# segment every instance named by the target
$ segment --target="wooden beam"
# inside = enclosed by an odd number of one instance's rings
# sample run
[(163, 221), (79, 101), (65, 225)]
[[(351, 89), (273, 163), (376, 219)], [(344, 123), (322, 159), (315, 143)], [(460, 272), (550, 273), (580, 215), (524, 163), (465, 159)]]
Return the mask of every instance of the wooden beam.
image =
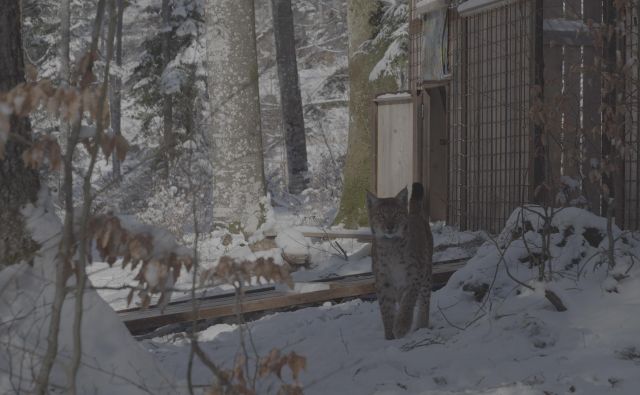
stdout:
[[(239, 313), (249, 313), (274, 310), (298, 306), (319, 304), (329, 301), (358, 297), (375, 293), (374, 279), (372, 273), (366, 273), (361, 275), (347, 276), (312, 283), (317, 285), (328, 284), (324, 289), (300, 293), (289, 292), (276, 288), (246, 294), (243, 301), (239, 304), (234, 294), (226, 294), (220, 297), (207, 299), (199, 301), (199, 307), (195, 315), (190, 301), (168, 305), (162, 313), (159, 308), (140, 309), (136, 310), (130, 309), (118, 313), (122, 321), (133, 334), (141, 334), (165, 325), (192, 321), (235, 316)], [(434, 265), (433, 276), (433, 284), (445, 283), (452, 274), (467, 262), (461, 261), (454, 261), (450, 263)]]
[[(362, 228), (357, 230), (341, 229), (334, 230), (311, 227), (301, 227), (295, 229), (304, 235), (303, 236), (308, 238), (331, 239), (357, 239), (362, 242), (370, 242), (372, 239), (371, 231), (367, 228)], [(264, 234), (266, 238), (277, 238), (277, 232), (273, 231), (265, 231)]]

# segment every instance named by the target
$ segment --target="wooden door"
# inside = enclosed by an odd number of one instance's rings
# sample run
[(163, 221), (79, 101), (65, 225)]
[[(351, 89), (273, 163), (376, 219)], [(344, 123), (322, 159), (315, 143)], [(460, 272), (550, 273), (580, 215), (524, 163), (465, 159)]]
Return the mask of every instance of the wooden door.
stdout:
[(409, 93), (395, 93), (378, 96), (375, 100), (375, 121), (374, 145), (373, 150), (375, 171), (374, 188), (378, 197), (393, 197), (404, 187), (410, 188), (414, 178), (414, 108), (412, 98)]

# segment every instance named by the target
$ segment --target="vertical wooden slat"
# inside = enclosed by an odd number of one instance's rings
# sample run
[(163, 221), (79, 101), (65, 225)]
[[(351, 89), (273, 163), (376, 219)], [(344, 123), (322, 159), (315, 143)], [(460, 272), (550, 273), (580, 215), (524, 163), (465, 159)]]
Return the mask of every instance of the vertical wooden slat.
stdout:
[[(569, 101), (567, 107), (564, 112), (563, 145), (563, 151), (564, 175), (570, 177), (575, 180), (580, 181), (582, 177), (581, 152), (580, 132), (583, 108), (583, 94), (581, 86), (581, 67), (583, 47), (576, 45), (565, 45), (564, 58), (564, 67), (565, 95)], [(564, 19), (571, 21), (583, 21), (582, 0), (565, 0), (565, 4)], [(571, 197), (575, 197), (572, 193)]]
[[(582, 157), (582, 191), (587, 201), (587, 208), (596, 214), (601, 216), (601, 187), (599, 181), (591, 179), (590, 173), (598, 167), (602, 157), (600, 118), (601, 91), (600, 75), (597, 71), (595, 62), (597, 55), (592, 44), (582, 46), (582, 62), (583, 68), (581, 75), (583, 80), (582, 91), (583, 106), (582, 111), (581, 143)], [(583, 21), (600, 21), (602, 17), (602, 2), (598, 0), (584, 0)]]
[[(554, 204), (556, 195), (558, 191), (556, 187), (562, 174), (564, 121), (562, 111), (559, 106), (563, 101), (565, 76), (563, 68), (564, 64), (564, 52), (566, 48), (559, 42), (555, 42), (553, 37), (549, 38), (545, 30), (543, 38), (545, 44), (543, 52), (544, 62), (544, 111), (546, 115), (546, 121), (543, 127), (543, 138), (548, 157), (545, 164), (546, 185), (551, 188), (547, 196), (547, 204)], [(563, 1), (553, 0), (543, 0), (545, 22), (554, 22), (563, 19)]]

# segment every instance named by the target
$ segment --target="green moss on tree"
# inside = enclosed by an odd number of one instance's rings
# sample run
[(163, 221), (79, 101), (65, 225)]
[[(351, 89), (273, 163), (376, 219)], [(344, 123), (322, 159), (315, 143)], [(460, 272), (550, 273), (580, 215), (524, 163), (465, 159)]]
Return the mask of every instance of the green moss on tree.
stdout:
[(348, 149), (344, 173), (344, 187), (339, 211), (335, 221), (351, 228), (366, 226), (368, 222), (365, 201), (366, 190), (372, 189), (371, 176), (373, 166), (371, 152), (372, 132), (371, 107), (375, 94), (396, 91), (398, 87), (396, 80), (391, 76), (387, 75), (374, 81), (369, 81), (369, 76), (374, 67), (383, 56), (391, 41), (381, 41), (374, 47), (364, 51), (361, 47), (365, 41), (371, 39), (380, 27), (371, 25), (371, 21), (380, 20), (374, 16), (380, 13), (380, 5), (379, 1), (363, 0), (350, 0), (348, 13), (349, 31), (349, 63), (350, 93), (349, 110), (350, 116)]

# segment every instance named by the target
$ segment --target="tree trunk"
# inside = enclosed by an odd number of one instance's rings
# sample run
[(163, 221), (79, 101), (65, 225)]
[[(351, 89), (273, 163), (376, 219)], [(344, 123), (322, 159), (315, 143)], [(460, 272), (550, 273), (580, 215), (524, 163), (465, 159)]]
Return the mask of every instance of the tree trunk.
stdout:
[[(163, 108), (162, 112), (163, 120), (163, 143), (165, 152), (164, 159), (164, 177), (168, 179), (170, 170), (170, 164), (173, 157), (174, 146), (173, 119), (173, 106), (171, 94), (163, 92)], [(171, 38), (170, 19), (171, 13), (170, 0), (162, 0), (162, 15), (164, 34), (162, 45), (162, 52), (163, 71), (164, 73), (171, 60)]]
[(341, 222), (350, 227), (363, 226), (367, 224), (367, 214), (365, 206), (365, 191), (372, 188), (371, 183), (371, 145), (372, 135), (370, 113), (372, 101), (376, 93), (396, 91), (398, 87), (394, 77), (386, 76), (373, 81), (369, 81), (371, 71), (384, 54), (388, 43), (382, 43), (366, 52), (360, 47), (364, 42), (372, 38), (379, 27), (370, 24), (378, 18), (372, 17), (380, 11), (381, 1), (377, 0), (349, 0), (347, 18), (349, 33), (349, 70), (350, 88), (349, 109), (350, 117), (348, 147), (344, 173), (344, 186), (339, 213), (336, 218), (336, 222)]
[[(111, 109), (111, 126), (115, 135), (121, 135), (121, 100), (122, 80), (119, 73), (122, 69), (122, 44), (123, 22), (123, 16), (125, 5), (123, 0), (117, 0), (117, 13), (116, 32), (115, 55), (115, 62), (118, 67), (118, 72), (112, 80), (111, 85), (111, 101), (110, 105)], [(115, 152), (112, 154), (113, 175), (114, 179), (119, 180), (121, 179), (121, 173), (120, 162)]]
[[(22, 154), (26, 147), (22, 142), (23, 138), (31, 142), (31, 129), (28, 119), (18, 119), (13, 116), (10, 121), (11, 133), (20, 136), (20, 141), (10, 137), (5, 146), (4, 159), (0, 159), (0, 267), (24, 260), (29, 260), (38, 247), (25, 227), (25, 221), (20, 209), (28, 203), (36, 201), (39, 188), (38, 172), (26, 169), (22, 160)], [(0, 59), (0, 92), (8, 91), (18, 84), (25, 81), (21, 31), (20, 0), (0, 0)]]
[(59, 72), (61, 81), (66, 84), (69, 84), (70, 72), (70, 0), (60, 0), (59, 16), (60, 20), (60, 39), (59, 48), (60, 67)]
[(303, 110), (299, 84), (295, 44), (293, 12), (291, 6), (291, 0), (272, 0), (272, 7), (280, 93), (280, 99), (285, 136), (287, 156), (288, 178), (288, 188), (290, 193), (299, 195), (308, 185), (308, 177), (307, 156)]
[(214, 221), (228, 224), (231, 230), (244, 230), (250, 233), (258, 225), (257, 221), (261, 216), (259, 201), (265, 194), (262, 136), (261, 131), (257, 57), (253, 0), (219, 0), (208, 1), (207, 14), (207, 53), (209, 72), (209, 83), (210, 107), (212, 122), (213, 170), (214, 174), (213, 211)]
[[(59, 13), (60, 25), (60, 38), (58, 50), (60, 63), (59, 76), (62, 85), (68, 85), (70, 81), (70, 23), (71, 17), (70, 0), (61, 0), (60, 3)], [(57, 184), (58, 200), (60, 204), (64, 205), (64, 197), (61, 173), (56, 174), (57, 180)], [(68, 123), (61, 120), (60, 123), (61, 141), (66, 142), (70, 127)]]

